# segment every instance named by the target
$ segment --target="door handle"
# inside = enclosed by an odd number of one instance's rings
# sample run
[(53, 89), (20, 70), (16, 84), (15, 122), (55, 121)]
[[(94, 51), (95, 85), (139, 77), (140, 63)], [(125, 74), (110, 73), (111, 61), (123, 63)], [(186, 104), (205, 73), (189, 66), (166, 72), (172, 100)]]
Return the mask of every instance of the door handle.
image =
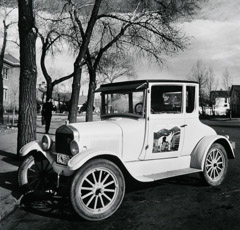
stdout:
[(182, 125), (179, 127), (183, 128), (187, 126), (187, 124), (183, 124), (185, 125)]

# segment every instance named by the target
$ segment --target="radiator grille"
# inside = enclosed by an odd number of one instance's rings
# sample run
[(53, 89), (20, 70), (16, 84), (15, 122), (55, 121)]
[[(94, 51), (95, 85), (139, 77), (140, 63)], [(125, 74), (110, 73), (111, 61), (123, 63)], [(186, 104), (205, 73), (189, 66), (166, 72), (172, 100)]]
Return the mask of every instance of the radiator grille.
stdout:
[(70, 146), (71, 141), (74, 139), (73, 131), (70, 128), (66, 126), (61, 126), (61, 127), (57, 129), (55, 139), (56, 148), (56, 152), (65, 154), (70, 155), (71, 155)]

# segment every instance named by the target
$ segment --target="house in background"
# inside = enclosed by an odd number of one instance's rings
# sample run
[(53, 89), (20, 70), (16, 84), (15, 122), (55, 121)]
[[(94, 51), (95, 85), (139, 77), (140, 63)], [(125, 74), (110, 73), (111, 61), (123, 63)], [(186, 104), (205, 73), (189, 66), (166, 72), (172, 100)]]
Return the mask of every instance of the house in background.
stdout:
[(6, 53), (4, 57), (3, 68), (2, 72), (3, 78), (3, 100), (4, 110), (10, 110), (17, 109), (18, 111), (19, 105), (19, 84), (20, 68), (20, 64), (19, 60), (14, 57), (10, 54)]
[(210, 92), (210, 96), (212, 104), (212, 107), (215, 115), (218, 116), (225, 116), (229, 112), (230, 106), (230, 100), (229, 91), (219, 90), (217, 91), (212, 91)]
[(232, 85), (230, 92), (231, 107), (232, 115), (235, 116), (240, 116), (240, 85)]
[[(60, 112), (61, 113), (65, 112), (69, 110), (69, 103), (71, 99), (71, 92), (59, 92), (54, 90), (52, 94), (53, 104), (55, 108), (56, 112)], [(38, 113), (39, 112), (41, 112), (41, 108), (43, 103), (45, 102), (46, 96), (47, 86), (45, 82), (40, 82), (42, 83), (38, 84), (37, 91)], [(79, 96), (78, 106), (78, 110), (80, 110), (80, 109), (87, 100), (87, 96), (83, 95), (83, 92), (82, 95)]]

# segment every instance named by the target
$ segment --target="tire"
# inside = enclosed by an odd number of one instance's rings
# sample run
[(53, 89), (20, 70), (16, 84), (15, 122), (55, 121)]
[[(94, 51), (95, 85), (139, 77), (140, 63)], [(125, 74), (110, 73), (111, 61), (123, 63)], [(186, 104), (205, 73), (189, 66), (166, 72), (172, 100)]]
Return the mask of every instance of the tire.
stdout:
[(228, 160), (225, 148), (220, 144), (216, 143), (211, 146), (211, 147), (208, 152), (205, 159), (203, 172), (202, 174), (202, 178), (203, 178), (205, 183), (212, 186), (217, 186), (221, 184), (226, 176), (228, 168)]
[(44, 156), (35, 154), (33, 155), (28, 155), (24, 160), (19, 167), (18, 172), (18, 183), (20, 187), (22, 187), (24, 193), (39, 191), (49, 191), (53, 189), (56, 184), (57, 178), (57, 174), (54, 172), (52, 167), (50, 163)]
[(121, 203), (123, 199), (125, 192), (125, 182), (124, 177), (121, 171), (115, 164), (110, 161), (103, 159), (96, 159), (90, 161), (78, 170), (73, 179), (73, 182), (71, 188), (71, 200), (73, 207), (78, 214), (83, 218), (87, 220), (96, 221), (105, 219), (113, 214), (117, 210)]

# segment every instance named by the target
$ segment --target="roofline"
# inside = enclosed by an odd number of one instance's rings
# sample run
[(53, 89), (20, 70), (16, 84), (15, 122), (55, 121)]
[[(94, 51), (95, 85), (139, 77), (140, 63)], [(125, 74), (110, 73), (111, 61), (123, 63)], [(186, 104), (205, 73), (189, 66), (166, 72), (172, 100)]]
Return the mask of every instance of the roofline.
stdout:
[(124, 81), (111, 83), (103, 84), (99, 87), (103, 87), (112, 86), (123, 85), (137, 84), (152, 83), (190, 83), (199, 84), (199, 83), (195, 81), (185, 80), (180, 80), (164, 79), (149, 79), (145, 80), (138, 80)]

